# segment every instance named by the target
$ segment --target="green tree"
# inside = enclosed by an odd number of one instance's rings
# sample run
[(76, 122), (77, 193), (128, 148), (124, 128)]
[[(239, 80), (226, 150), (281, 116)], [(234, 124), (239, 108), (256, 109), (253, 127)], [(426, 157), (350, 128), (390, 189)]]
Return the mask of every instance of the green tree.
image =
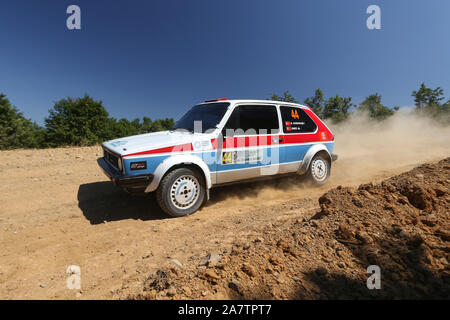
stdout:
[(324, 105), (323, 116), (324, 119), (329, 119), (335, 122), (341, 122), (347, 119), (349, 115), (349, 109), (354, 105), (351, 103), (352, 97), (341, 97), (337, 94), (335, 97), (331, 97), (326, 101)]
[(377, 93), (375, 94), (369, 95), (358, 107), (358, 111), (363, 111), (368, 112), (369, 116), (374, 119), (379, 120), (383, 120), (393, 115), (394, 111), (387, 107), (381, 104), (381, 100), (382, 96)]
[(443, 90), (439, 87), (433, 89), (426, 87), (423, 82), (420, 87), (416, 92), (415, 89), (412, 93), (415, 103), (417, 109), (421, 109), (426, 108), (440, 106), (440, 101), (444, 100), (443, 94)]
[(17, 107), (12, 106), (10, 102), (4, 94), (0, 94), (0, 149), (25, 148), (37, 148), (42, 145), (44, 136), (43, 128), (39, 127), (36, 123), (24, 117), (22, 113), (18, 111)]
[(102, 137), (108, 134), (107, 130), (111, 124), (108, 119), (108, 113), (103, 106), (101, 101), (96, 101), (87, 95), (82, 98), (71, 98), (63, 99), (55, 103), (53, 109), (49, 110), (49, 117), (45, 119), (47, 134), (47, 141), (50, 146), (71, 145), (91, 145), (102, 141)]
[(426, 87), (423, 82), (420, 87), (417, 91), (413, 90), (412, 95), (414, 98), (416, 108), (416, 112), (423, 113), (426, 115), (436, 119), (441, 122), (450, 123), (450, 99), (445, 103), (441, 103), (444, 99), (444, 91), (439, 87), (433, 89)]
[(276, 94), (272, 94), (269, 100), (277, 101), (281, 101), (293, 103), (298, 103), (298, 101), (288, 92), (290, 91), (285, 91), (283, 94), (283, 96), (279, 96)]
[(103, 141), (128, 136), (141, 134), (160, 131), (164, 131), (169, 129), (174, 126), (174, 121), (172, 118), (158, 119), (153, 121), (148, 117), (143, 117), (142, 121), (138, 118), (131, 121), (124, 118), (117, 120), (114, 118), (108, 118), (107, 124), (105, 125), (105, 129), (101, 136)]
[(323, 92), (319, 88), (315, 90), (315, 92), (314, 96), (305, 99), (304, 102), (305, 105), (310, 107), (317, 116), (322, 117), (323, 114), (324, 104)]
[(168, 130), (174, 126), (175, 122), (172, 118), (163, 118), (165, 119), (160, 119), (156, 120), (153, 122), (149, 132), (153, 132), (162, 131)]

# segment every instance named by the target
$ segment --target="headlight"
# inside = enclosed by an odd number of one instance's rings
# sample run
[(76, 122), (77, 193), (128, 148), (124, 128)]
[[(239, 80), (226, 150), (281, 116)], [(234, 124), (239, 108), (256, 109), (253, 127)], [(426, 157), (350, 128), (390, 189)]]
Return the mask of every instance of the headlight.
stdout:
[(123, 171), (123, 167), (122, 158), (118, 158), (118, 165), (119, 171), (123, 172), (121, 171)]

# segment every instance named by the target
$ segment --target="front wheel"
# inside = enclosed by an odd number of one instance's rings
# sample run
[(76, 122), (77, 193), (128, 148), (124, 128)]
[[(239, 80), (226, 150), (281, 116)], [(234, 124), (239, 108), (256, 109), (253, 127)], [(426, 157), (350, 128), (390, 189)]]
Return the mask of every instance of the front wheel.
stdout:
[(325, 184), (329, 177), (330, 173), (330, 161), (323, 156), (319, 154), (320, 155), (315, 155), (311, 161), (308, 171), (308, 175), (314, 184), (318, 185), (320, 186)]
[(189, 168), (178, 168), (168, 173), (161, 182), (156, 192), (156, 198), (159, 205), (166, 213), (174, 217), (179, 217), (191, 214), (198, 210), (204, 201), (205, 195), (205, 188), (202, 175), (196, 171)]

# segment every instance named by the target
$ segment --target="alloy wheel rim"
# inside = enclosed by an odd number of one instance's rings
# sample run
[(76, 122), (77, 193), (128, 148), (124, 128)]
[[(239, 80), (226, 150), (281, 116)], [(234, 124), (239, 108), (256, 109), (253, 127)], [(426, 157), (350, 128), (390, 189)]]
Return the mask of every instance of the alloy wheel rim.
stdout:
[(185, 210), (193, 206), (198, 198), (199, 194), (199, 189), (200, 185), (196, 177), (188, 175), (184, 175), (175, 180), (171, 187), (170, 194), (170, 198), (172, 203), (176, 208)]
[(317, 159), (313, 161), (312, 166), (312, 173), (314, 177), (317, 181), (322, 181), (326, 179), (327, 175), (327, 166), (324, 160), (320, 159)]

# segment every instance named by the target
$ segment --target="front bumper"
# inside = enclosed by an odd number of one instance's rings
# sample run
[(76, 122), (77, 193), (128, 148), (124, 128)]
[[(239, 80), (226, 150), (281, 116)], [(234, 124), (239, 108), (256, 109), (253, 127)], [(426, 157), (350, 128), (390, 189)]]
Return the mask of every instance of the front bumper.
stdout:
[(103, 158), (98, 158), (97, 161), (98, 164), (108, 178), (116, 185), (123, 188), (145, 188), (152, 182), (153, 178), (152, 174), (139, 175), (131, 176), (124, 176), (115, 168), (110, 164)]

